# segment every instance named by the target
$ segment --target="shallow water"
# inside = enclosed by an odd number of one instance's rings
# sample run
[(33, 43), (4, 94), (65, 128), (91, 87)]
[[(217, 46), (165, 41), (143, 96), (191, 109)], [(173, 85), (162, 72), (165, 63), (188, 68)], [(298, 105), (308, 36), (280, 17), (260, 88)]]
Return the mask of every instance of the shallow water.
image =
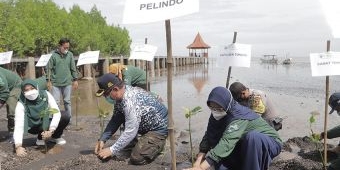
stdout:
[[(293, 59), (293, 64), (289, 65), (283, 65), (261, 64), (258, 58), (252, 59), (251, 68), (232, 67), (230, 84), (235, 81), (239, 81), (251, 88), (260, 89), (269, 93), (276, 94), (307, 98), (316, 98), (322, 100), (325, 95), (325, 77), (312, 77), (309, 61), (309, 58), (299, 58)], [(211, 89), (217, 86), (225, 86), (228, 72), (228, 67), (224, 67), (212, 60), (211, 59), (209, 65), (200, 65), (180, 67), (173, 68), (172, 95), (173, 116), (175, 123), (175, 127), (177, 131), (186, 130), (188, 125), (187, 120), (184, 116), (184, 108), (193, 108), (200, 105), (203, 109), (203, 112), (199, 113), (192, 118), (192, 125), (193, 131), (204, 131), (210, 113), (206, 105), (206, 100)], [(78, 115), (98, 115), (97, 103), (97, 99), (100, 107), (107, 111), (112, 112), (112, 106), (105, 102), (104, 97), (98, 98), (94, 95), (97, 88), (93, 81), (85, 81), (80, 81), (79, 92), (79, 97), (77, 98), (75, 93), (73, 93), (72, 101), (73, 111), (73, 117), (77, 111)], [(151, 87), (151, 91), (158, 93), (163, 99), (166, 105), (168, 104), (167, 93), (167, 74), (166, 70), (157, 70), (154, 77), (150, 77)], [(340, 91), (340, 76), (330, 76), (330, 92)], [(78, 99), (78, 107), (75, 107), (76, 99)], [(283, 104), (291, 101), (281, 101)]]

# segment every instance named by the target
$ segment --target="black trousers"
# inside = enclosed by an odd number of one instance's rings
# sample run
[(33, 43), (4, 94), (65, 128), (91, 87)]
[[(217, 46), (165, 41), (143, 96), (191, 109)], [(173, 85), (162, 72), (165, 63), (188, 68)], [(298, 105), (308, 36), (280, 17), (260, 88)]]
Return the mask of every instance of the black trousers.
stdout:
[[(70, 118), (67, 114), (63, 114), (62, 112), (61, 117), (61, 118), (57, 128), (54, 132), (52, 136), (52, 138), (60, 138), (62, 135), (64, 130), (67, 126), (69, 124)], [(43, 131), (42, 126), (36, 126), (32, 127), (27, 131), (31, 134), (38, 134), (38, 139), (40, 140), (42, 139), (42, 135), (41, 134)], [(51, 120), (50, 118), (50, 124), (51, 122), (52, 118)]]

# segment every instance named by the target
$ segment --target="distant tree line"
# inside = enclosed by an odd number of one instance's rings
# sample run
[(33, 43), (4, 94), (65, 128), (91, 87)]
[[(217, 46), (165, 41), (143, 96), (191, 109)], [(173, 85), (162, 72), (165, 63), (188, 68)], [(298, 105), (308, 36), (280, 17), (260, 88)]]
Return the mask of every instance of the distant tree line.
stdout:
[(77, 5), (68, 10), (60, 7), (51, 0), (0, 0), (0, 51), (13, 51), (15, 56), (23, 57), (26, 56), (38, 56), (49, 53), (55, 49), (60, 38), (65, 37), (71, 39), (71, 51), (76, 55), (88, 50), (88, 46), (93, 50), (100, 50), (102, 54), (111, 55), (129, 55), (131, 40), (128, 31), (120, 26), (108, 25), (98, 9), (94, 5), (90, 12), (86, 12)]

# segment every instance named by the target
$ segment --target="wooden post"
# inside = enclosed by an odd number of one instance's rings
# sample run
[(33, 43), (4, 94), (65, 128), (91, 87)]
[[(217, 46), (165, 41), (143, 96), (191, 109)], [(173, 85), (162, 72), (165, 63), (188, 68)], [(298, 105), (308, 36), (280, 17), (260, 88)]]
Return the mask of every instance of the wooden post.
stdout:
[(173, 62), (172, 58), (171, 29), (170, 20), (166, 20), (165, 22), (166, 32), (167, 56), (167, 73), (168, 71), (167, 78), (167, 89), (168, 109), (168, 117), (169, 119), (168, 126), (170, 141), (171, 156), (172, 158), (171, 168), (172, 170), (176, 170), (176, 152), (175, 148), (174, 131), (174, 124), (172, 112), (172, 62)]
[(34, 57), (28, 57), (28, 62), (26, 70), (26, 78), (34, 79), (36, 78), (35, 74), (36, 76), (35, 69), (35, 61)]
[[(324, 165), (327, 165), (327, 127), (328, 111), (329, 94), (329, 76), (326, 76), (326, 91), (325, 106), (325, 110), (324, 127)], [(327, 43), (327, 52), (331, 51), (330, 50), (330, 40), (328, 40)], [(326, 166), (324, 166), (325, 170), (327, 169)]]
[[(91, 64), (85, 64), (84, 67), (84, 75), (83, 79), (91, 80), (92, 78), (92, 74), (91, 76), (92, 71), (91, 68)], [(87, 48), (87, 51), (91, 51), (91, 47), (89, 45)]]
[[(229, 87), (229, 83), (231, 74), (231, 71), (232, 67), (230, 66), (229, 65), (228, 74), (226, 85), (226, 89), (227, 88)], [(237, 32), (234, 32), (233, 41), (233, 43), (236, 43)]]
[[(148, 73), (149, 75), (148, 69), (149, 61), (145, 60), (146, 75), (146, 90), (149, 91), (150, 91), (149, 83), (148, 78)], [(147, 40), (149, 39), (145, 38), (145, 44), (147, 44)]]

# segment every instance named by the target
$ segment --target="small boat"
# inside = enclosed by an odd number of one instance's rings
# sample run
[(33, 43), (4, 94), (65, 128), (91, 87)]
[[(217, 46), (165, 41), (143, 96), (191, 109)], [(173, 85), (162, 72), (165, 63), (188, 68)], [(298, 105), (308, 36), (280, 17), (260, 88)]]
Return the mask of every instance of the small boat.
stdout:
[(292, 58), (288, 58), (284, 60), (283, 60), (282, 64), (285, 65), (290, 65), (292, 62)]
[(276, 55), (263, 55), (263, 58), (260, 58), (261, 62), (264, 63), (274, 64), (278, 64), (278, 59), (274, 57), (276, 57)]

